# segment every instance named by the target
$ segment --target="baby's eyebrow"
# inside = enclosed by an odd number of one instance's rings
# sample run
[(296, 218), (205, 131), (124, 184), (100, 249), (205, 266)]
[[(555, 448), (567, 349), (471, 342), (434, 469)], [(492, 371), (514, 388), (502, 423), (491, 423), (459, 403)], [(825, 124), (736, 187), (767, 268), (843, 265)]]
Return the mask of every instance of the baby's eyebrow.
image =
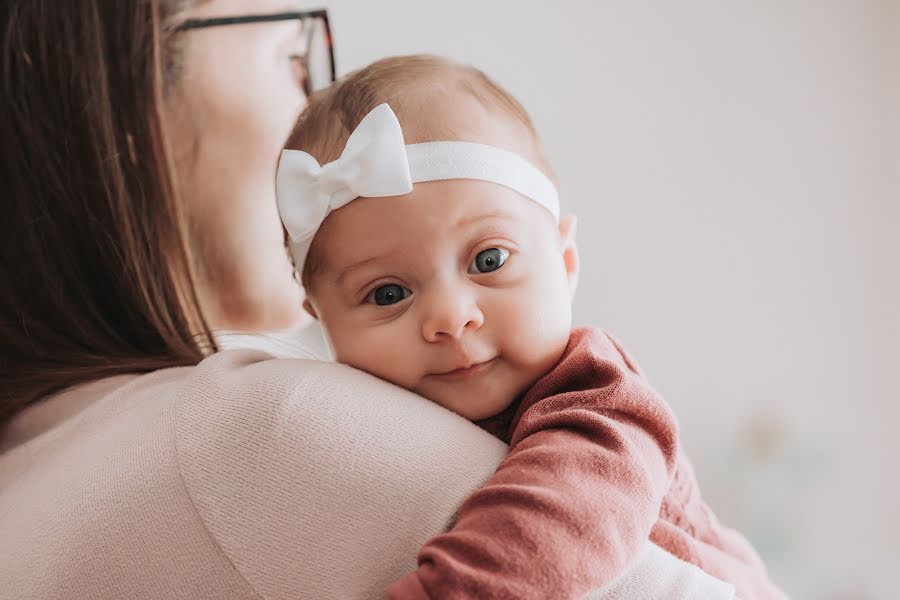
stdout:
[(463, 218), (456, 222), (454, 226), (458, 228), (464, 227), (480, 221), (492, 219), (498, 219), (510, 221), (517, 221), (518, 219), (514, 216), (503, 210), (497, 210), (492, 212), (480, 214)]
[(384, 260), (388, 255), (376, 255), (351, 265), (341, 270), (340, 274), (336, 278), (338, 286), (342, 287), (346, 284), (346, 280), (356, 271), (358, 271), (374, 263)]

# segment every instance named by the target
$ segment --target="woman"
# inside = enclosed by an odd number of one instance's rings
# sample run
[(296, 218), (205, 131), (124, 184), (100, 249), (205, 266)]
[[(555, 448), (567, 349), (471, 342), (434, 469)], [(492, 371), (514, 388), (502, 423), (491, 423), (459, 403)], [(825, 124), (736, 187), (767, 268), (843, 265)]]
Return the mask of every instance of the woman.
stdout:
[[(378, 598), (385, 586), (414, 567), (417, 547), (447, 526), (458, 503), (492, 472), (506, 448), (470, 424), (410, 394), (337, 364), (273, 357), (250, 350), (218, 351), (214, 330), (257, 332), (291, 328), (301, 319), (300, 291), (294, 282), (275, 208), (273, 183), (276, 158), (305, 99), (301, 80), (305, 37), (284, 0), (78, 0), (8, 0), (0, 4), (0, 187), (4, 216), (0, 238), (0, 358), (0, 598)], [(669, 598), (690, 596), (700, 588), (728, 598), (727, 591), (698, 571), (650, 549), (647, 559), (601, 596), (626, 594), (631, 584)]]

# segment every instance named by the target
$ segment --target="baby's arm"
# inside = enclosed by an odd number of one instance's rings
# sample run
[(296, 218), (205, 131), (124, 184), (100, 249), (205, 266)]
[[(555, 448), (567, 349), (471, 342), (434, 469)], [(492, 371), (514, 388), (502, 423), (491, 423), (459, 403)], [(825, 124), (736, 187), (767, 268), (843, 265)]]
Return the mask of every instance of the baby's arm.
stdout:
[(499, 597), (532, 598), (577, 598), (613, 580), (637, 558), (648, 538), (674, 470), (677, 447), (677, 425), (667, 406), (640, 376), (610, 338), (598, 330), (575, 330), (561, 363), (528, 392), (519, 409), (508, 456), (482, 488), (471, 495), (461, 506), (454, 529), (431, 540), (419, 552), (419, 568), (387, 589), (389, 599)]

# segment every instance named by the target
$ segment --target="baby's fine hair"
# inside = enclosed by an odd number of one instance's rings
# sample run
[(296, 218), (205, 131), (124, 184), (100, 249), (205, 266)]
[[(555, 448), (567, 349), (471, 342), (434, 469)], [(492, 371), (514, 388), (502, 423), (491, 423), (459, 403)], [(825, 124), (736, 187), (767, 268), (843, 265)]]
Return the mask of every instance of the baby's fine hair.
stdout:
[[(530, 117), (519, 101), (477, 68), (434, 55), (412, 55), (385, 58), (348, 75), (329, 87), (311, 95), (286, 145), (288, 149), (308, 152), (322, 165), (339, 158), (350, 135), (369, 112), (381, 103), (387, 103), (399, 118), (407, 144), (458, 139), (457, 134), (431, 117), (433, 113), (429, 108), (436, 100), (451, 93), (468, 93), (488, 110), (509, 117), (524, 126), (531, 139), (538, 168), (554, 181), (555, 176), (544, 154), (539, 137)], [(306, 288), (318, 262), (314, 243), (307, 257), (301, 280)]]

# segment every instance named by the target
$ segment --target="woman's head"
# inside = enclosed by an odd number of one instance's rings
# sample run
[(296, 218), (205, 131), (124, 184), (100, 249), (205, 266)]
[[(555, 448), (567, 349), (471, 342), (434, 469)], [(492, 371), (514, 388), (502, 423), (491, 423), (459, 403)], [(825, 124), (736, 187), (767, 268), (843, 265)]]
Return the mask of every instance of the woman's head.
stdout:
[(274, 201), (274, 170), (280, 149), (304, 100), (294, 59), (302, 40), (298, 21), (270, 22), (178, 32), (174, 27), (185, 19), (283, 12), (297, 6), (283, 0), (135, 0), (59, 2), (52, 0), (8, 0), (0, 4), (0, 183), (3, 217), (0, 233), (0, 276), (5, 288), (0, 300), (0, 421), (21, 405), (55, 389), (105, 375), (195, 362), (215, 346), (211, 328), (274, 329), (290, 325), (300, 316), (299, 290), (292, 281)]

